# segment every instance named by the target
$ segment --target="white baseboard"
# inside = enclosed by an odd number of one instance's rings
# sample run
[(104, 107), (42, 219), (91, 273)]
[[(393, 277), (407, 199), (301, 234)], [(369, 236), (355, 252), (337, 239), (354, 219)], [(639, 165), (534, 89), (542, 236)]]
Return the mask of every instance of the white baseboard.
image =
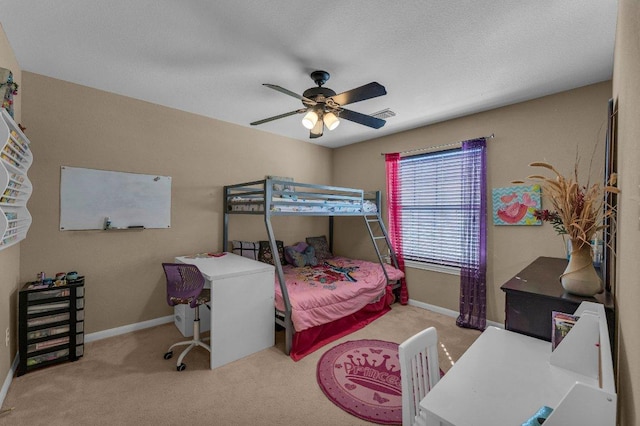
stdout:
[[(459, 317), (459, 312), (455, 311), (445, 308), (434, 305), (428, 304), (417, 300), (409, 299), (408, 304), (414, 306), (444, 315), (455, 318)], [(500, 328), (504, 328), (504, 324), (496, 322), (487, 320), (487, 326), (494, 326)]]
[(168, 316), (162, 317), (151, 320), (141, 322), (127, 325), (115, 328), (92, 333), (85, 335), (85, 342), (91, 342), (132, 332), (172, 322), (175, 320), (173, 315)]
[(2, 387), (0, 390), (0, 408), (2, 408), (5, 398), (7, 394), (13, 378), (18, 366), (19, 360), (19, 355), (17, 352), (14, 360), (8, 372)]
[[(131, 332), (164, 324), (174, 322), (174, 316), (172, 315), (167, 316), (115, 328), (93, 333), (87, 334), (84, 339), (86, 343)], [(16, 353), (15, 358), (0, 391), (0, 407), (2, 407), (5, 398), (7, 394), (18, 366), (19, 360), (19, 353)]]

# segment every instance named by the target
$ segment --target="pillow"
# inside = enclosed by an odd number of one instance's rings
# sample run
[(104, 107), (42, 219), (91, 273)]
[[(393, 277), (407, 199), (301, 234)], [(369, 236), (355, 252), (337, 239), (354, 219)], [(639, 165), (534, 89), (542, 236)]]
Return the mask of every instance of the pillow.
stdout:
[[(270, 245), (269, 241), (260, 241), (259, 244), (258, 260), (262, 262), (274, 265), (273, 256)], [(283, 241), (276, 240), (276, 244), (281, 264), (284, 265), (286, 264), (284, 253), (284, 246)]]
[(281, 195), (282, 198), (288, 198), (294, 200), (292, 201), (297, 201), (298, 199), (298, 198), (293, 189), (289, 189), (285, 188), (283, 193)]
[(298, 267), (309, 266), (313, 266), (317, 265), (317, 260), (315, 254), (315, 249), (303, 242), (300, 242), (293, 246), (289, 246), (285, 247), (285, 257), (286, 261), (294, 266)]
[(307, 237), (306, 240), (307, 244), (308, 244), (314, 248), (316, 257), (318, 262), (328, 259), (333, 257), (333, 255), (329, 249), (329, 246), (325, 235), (321, 236), (315, 237)]
[[(280, 184), (273, 184), (273, 188), (271, 188), (275, 191), (294, 191), (294, 185)], [(293, 182), (293, 178), (289, 177), (283, 177), (277, 176), (270, 175), (266, 176), (267, 179), (271, 179), (281, 181)]]
[(249, 258), (253, 260), (258, 260), (259, 247), (260, 247), (258, 242), (238, 241), (234, 240), (232, 243), (232, 251), (234, 254)]
[(301, 267), (305, 266), (305, 259), (303, 253), (296, 250), (295, 247), (288, 246), (284, 248), (285, 252), (285, 258), (288, 263), (296, 267)]
[(303, 242), (299, 242), (292, 246), (284, 246), (284, 253), (286, 262), (295, 266), (304, 266), (304, 264), (299, 264), (303, 254), (304, 250), (308, 245)]

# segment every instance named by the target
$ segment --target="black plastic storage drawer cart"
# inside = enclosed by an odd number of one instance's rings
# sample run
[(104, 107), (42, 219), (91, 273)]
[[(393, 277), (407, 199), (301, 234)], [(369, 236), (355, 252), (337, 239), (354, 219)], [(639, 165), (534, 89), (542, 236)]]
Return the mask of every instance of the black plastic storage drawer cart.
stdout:
[(37, 282), (26, 283), (19, 293), (19, 365), (16, 375), (20, 376), (32, 370), (62, 362), (78, 360), (84, 353), (84, 277), (80, 276), (75, 280), (67, 281), (66, 285), (54, 287), (45, 287)]

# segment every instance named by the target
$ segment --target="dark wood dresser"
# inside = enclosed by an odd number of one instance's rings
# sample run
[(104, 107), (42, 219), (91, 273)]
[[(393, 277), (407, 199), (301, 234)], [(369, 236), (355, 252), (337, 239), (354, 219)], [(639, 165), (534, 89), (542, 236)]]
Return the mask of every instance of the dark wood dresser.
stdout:
[(614, 301), (611, 293), (605, 292), (592, 297), (585, 297), (573, 295), (564, 291), (559, 279), (568, 264), (567, 259), (546, 257), (540, 257), (500, 287), (506, 294), (506, 312), (505, 325), (506, 329), (548, 341), (551, 341), (551, 316), (553, 311), (572, 313), (576, 310), (582, 301), (589, 301), (604, 304), (608, 325), (610, 338), (613, 348), (615, 324)]

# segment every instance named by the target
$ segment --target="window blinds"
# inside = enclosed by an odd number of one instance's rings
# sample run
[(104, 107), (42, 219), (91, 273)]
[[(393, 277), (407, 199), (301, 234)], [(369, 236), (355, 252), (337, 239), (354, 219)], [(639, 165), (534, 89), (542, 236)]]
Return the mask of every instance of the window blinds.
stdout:
[[(480, 158), (480, 150), (463, 151), (462, 149), (449, 150), (402, 158), (400, 162), (400, 177), (401, 187), (400, 196), (401, 212), (402, 246), (406, 260), (431, 263), (448, 266), (460, 267), (463, 254), (463, 244), (477, 244), (477, 241), (465, 241), (463, 237), (464, 225), (469, 226), (470, 209), (479, 210), (480, 196), (474, 197), (471, 205), (463, 205), (462, 188), (462, 170), (463, 160), (469, 161), (468, 155)], [(480, 187), (479, 178), (476, 187)]]

